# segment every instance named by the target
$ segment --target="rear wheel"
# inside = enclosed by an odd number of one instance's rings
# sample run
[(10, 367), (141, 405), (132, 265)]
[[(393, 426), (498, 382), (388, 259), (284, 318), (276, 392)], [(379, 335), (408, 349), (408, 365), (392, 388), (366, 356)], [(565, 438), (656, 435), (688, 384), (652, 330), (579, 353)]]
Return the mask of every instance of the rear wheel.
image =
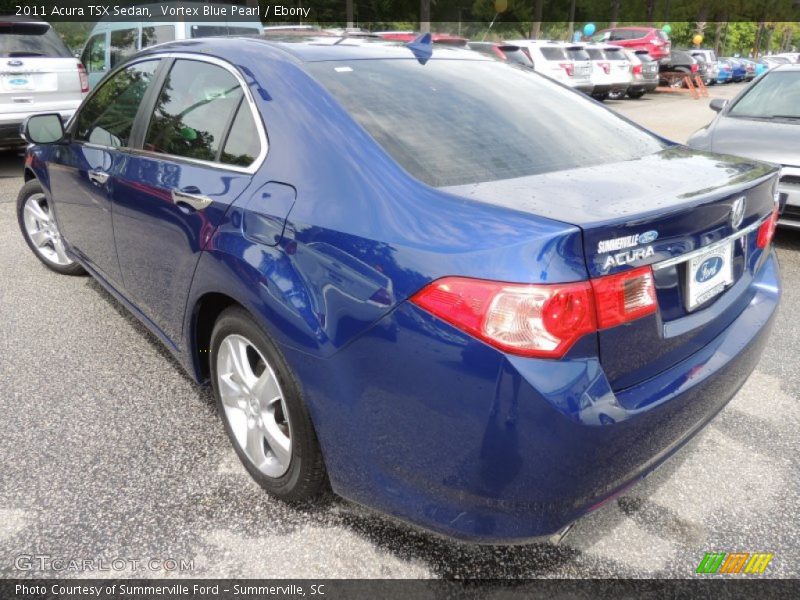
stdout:
[(608, 98), (612, 100), (619, 100), (624, 99), (626, 93), (625, 90), (613, 90), (608, 93)]
[(224, 311), (215, 324), (211, 340), (211, 376), (219, 413), (222, 415), (226, 431), (242, 463), (253, 478), (271, 494), (288, 501), (301, 500), (321, 492), (326, 480), (325, 468), (315, 432), (298, 384), (278, 349), (246, 311), (236, 306)]
[(627, 93), (628, 97), (634, 99), (638, 99), (644, 96), (645, 92), (644, 90), (637, 91), (633, 91), (629, 90)]
[(601, 102), (602, 102), (609, 98), (609, 93), (602, 93), (598, 94), (592, 94), (592, 97), (597, 100)]
[(36, 179), (27, 182), (20, 191), (17, 200), (17, 210), (18, 222), (24, 238), (31, 249), (40, 261), (53, 271), (68, 275), (80, 275), (85, 274), (85, 270), (68, 255), (49, 201), (41, 185)]

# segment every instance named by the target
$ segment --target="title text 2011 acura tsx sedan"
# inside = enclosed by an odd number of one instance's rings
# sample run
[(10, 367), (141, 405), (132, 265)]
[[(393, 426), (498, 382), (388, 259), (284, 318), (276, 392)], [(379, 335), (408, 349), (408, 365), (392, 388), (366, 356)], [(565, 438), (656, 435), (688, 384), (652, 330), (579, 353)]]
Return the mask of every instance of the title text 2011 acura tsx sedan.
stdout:
[[(759, 359), (780, 299), (778, 263), (770, 244), (776, 222), (776, 168), (756, 161), (696, 152), (664, 141), (545, 77), (456, 48), (431, 49), (424, 38), (409, 45), (321, 37), (293, 43), (255, 39), (192, 40), (148, 49), (110, 73), (82, 105), (64, 132), (57, 117), (35, 116), (27, 121), (26, 181), (18, 202), (19, 222), (30, 247), (47, 266), (62, 273), (90, 272), (154, 332), (198, 381), (211, 380), (224, 424), (242, 463), (265, 489), (284, 500), (305, 498), (330, 484), (335, 493), (435, 531), (476, 542), (512, 542), (553, 535), (654, 469), (711, 419), (742, 385)], [(652, 174), (673, 184), (656, 188)]]

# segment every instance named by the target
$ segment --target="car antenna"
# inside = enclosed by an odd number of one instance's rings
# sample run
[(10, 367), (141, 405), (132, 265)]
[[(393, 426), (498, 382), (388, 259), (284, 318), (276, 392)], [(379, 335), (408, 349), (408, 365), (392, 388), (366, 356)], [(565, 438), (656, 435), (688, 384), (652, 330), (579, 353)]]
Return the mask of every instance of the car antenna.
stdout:
[(412, 52), (420, 64), (425, 65), (432, 56), (432, 52), (433, 48), (432, 43), (432, 37), (430, 33), (423, 33), (413, 40), (405, 44)]

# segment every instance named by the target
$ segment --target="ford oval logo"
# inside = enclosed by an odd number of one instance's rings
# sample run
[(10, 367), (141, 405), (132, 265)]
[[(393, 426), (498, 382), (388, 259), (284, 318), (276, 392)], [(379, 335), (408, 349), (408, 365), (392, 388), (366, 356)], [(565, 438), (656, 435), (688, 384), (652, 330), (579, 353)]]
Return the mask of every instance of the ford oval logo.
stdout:
[(28, 83), (27, 79), (19, 78), (14, 78), (16, 79), (12, 79), (8, 80), (9, 84), (12, 85), (19, 86), (24, 85)]
[(23, 65), (23, 62), (20, 60), (9, 60), (7, 63), (8, 66), (14, 67), (18, 67)]
[(711, 279), (720, 272), (725, 261), (719, 256), (715, 256), (707, 259), (700, 265), (695, 275), (696, 282), (703, 283)]
[(654, 241), (658, 238), (658, 232), (654, 230), (650, 230), (639, 235), (638, 242), (641, 244), (646, 244), (650, 243)]

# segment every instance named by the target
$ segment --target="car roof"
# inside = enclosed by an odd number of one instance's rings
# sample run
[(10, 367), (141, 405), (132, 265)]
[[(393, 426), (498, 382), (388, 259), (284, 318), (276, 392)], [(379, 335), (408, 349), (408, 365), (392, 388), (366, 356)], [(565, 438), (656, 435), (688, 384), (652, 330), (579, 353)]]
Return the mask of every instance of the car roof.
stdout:
[[(158, 52), (182, 51), (196, 53), (213, 53), (217, 51), (221, 58), (236, 61), (237, 49), (242, 49), (242, 44), (249, 44), (248, 48), (252, 49), (251, 43), (266, 46), (280, 51), (302, 62), (317, 62), (343, 60), (392, 59), (401, 58), (415, 59), (414, 55), (405, 43), (361, 36), (350, 37), (328, 34), (301, 36), (294, 35), (283, 37), (279, 35), (241, 36), (198, 38), (166, 42), (142, 51), (140, 55)], [(433, 44), (433, 59), (442, 58), (494, 62), (491, 58), (480, 54), (466, 48)]]

